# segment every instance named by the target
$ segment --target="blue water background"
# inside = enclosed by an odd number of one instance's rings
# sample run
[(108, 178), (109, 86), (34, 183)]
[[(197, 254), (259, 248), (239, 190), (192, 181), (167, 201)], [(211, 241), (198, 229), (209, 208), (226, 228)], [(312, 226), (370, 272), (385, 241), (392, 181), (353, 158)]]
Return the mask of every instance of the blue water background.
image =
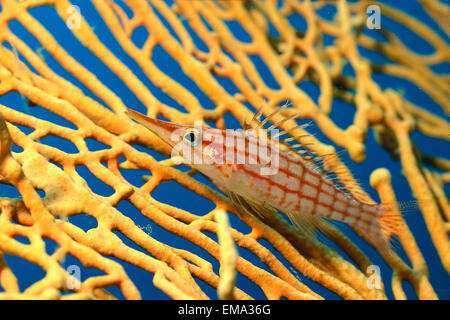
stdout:
[[(47, 28), (62, 46), (79, 62), (97, 76), (99, 80), (117, 94), (127, 106), (144, 113), (145, 108), (120, 79), (74, 37), (52, 7), (44, 6), (29, 10), (30, 14)], [(370, 189), (368, 177), (375, 168), (385, 167), (390, 170), (397, 198), (401, 201), (412, 199), (411, 191), (405, 178), (401, 173), (400, 163), (392, 159), (389, 153), (378, 146), (371, 129), (367, 136), (367, 159), (361, 164), (348, 163), (374, 199), (379, 200), (375, 191)], [(185, 110), (148, 80), (135, 62), (123, 51), (90, 2), (85, 0), (71, 1), (79, 6), (82, 14), (103, 42), (151, 91), (161, 101), (180, 110)], [(440, 262), (420, 213), (408, 215), (407, 221), (429, 266), (430, 281), (440, 298), (450, 299), (450, 279)], [(191, 251), (212, 262), (214, 270), (218, 274), (219, 264), (215, 259), (199, 247), (164, 230), (143, 216), (128, 201), (121, 201), (117, 209), (134, 220), (137, 225), (148, 228), (154, 238), (172, 246)], [(214, 204), (172, 182), (164, 182), (151, 194), (156, 200), (199, 214), (205, 214), (214, 208)], [(161, 70), (184, 86), (198, 98), (203, 107), (210, 109), (214, 108), (214, 104), (183, 72), (179, 65), (158, 44), (151, 58)], [(374, 73), (373, 77), (382, 88), (391, 88), (403, 93), (406, 98), (441, 116), (445, 116), (441, 108), (422, 90), (404, 79)], [(12, 31), (22, 39), (34, 50), (39, 50), (48, 65), (57, 73), (83, 90), (85, 94), (103, 104), (100, 100), (64, 69), (44, 50), (40, 50), (41, 44), (14, 19), (9, 25)], [(16, 92), (0, 97), (1, 104), (46, 120), (75, 129), (74, 125), (39, 106), (29, 107), (26, 100)], [(153, 275), (130, 264), (120, 261), (145, 299), (169, 299), (167, 295), (154, 287), (152, 283)], [(433, 48), (409, 29), (382, 15), (381, 20), (382, 27), (394, 31), (416, 53), (428, 54), (433, 52)], [(7, 261), (18, 277), (20, 288), (24, 289), (45, 275), (41, 268), (17, 257), (5, 255)], [(376, 265), (380, 267), (388, 298), (394, 298), (390, 289), (391, 270), (380, 257), (377, 252), (357, 237), (351, 229), (345, 226), (340, 226), (368, 255)], [(449, 143), (427, 137), (416, 131), (411, 137), (423, 153), (450, 158)], [(432, 19), (427, 15), (416, 1), (396, 1), (385, 2), (406, 12), (431, 27), (448, 42), (449, 40)], [(354, 106), (334, 99), (331, 117), (340, 127), (345, 128), (351, 124), (354, 116)], [(115, 191), (93, 176), (86, 167), (81, 166), (76, 169), (95, 192), (106, 197)], [(265, 299), (262, 290), (239, 273), (236, 285), (256, 299)], [(57, 147), (69, 153), (77, 153), (77, 148), (71, 143), (58, 137), (51, 136), (41, 139), (42, 143)], [(325, 298), (336, 299), (340, 297), (294, 271), (301, 280)], [(279, 86), (258, 57), (251, 57), (268, 85), (276, 90)], [(80, 215), (70, 218), (71, 222), (85, 230), (96, 227), (95, 219), (86, 215)], [(149, 173), (142, 170), (121, 170), (124, 177), (138, 187), (143, 184), (141, 176)], [(298, 85), (316, 101), (320, 91), (314, 83), (305, 81)], [(228, 24), (232, 31), (241, 41), (247, 42), (251, 39), (237, 23), (232, 21)], [(239, 248), (239, 254), (254, 264), (271, 272), (258, 258), (245, 249)], [(141, 26), (133, 34), (132, 39), (138, 46), (142, 45), (149, 33)], [(380, 63), (390, 61), (381, 54), (360, 48), (364, 55)], [(10, 186), (0, 185), (0, 197), (19, 197), (18, 192)], [(306, 23), (299, 15), (293, 15), (289, 19), (299, 31), (305, 31)], [(250, 228), (238, 220), (234, 215), (230, 215), (232, 226), (245, 233), (249, 232)], [(82, 267), (81, 280), (104, 273), (95, 269)], [(218, 298), (215, 290), (196, 278), (203, 290), (213, 299)], [(238, 91), (229, 80), (215, 77), (231, 94)], [(87, 142), (90, 150), (100, 150), (108, 147), (90, 138)], [(289, 268), (293, 267), (264, 240), (259, 241), (266, 246)], [(450, 73), (449, 63), (444, 63), (432, 68), (438, 73)], [(408, 298), (417, 298), (411, 284), (402, 282)], [(326, 6), (319, 13), (329, 18), (336, 13), (332, 6)], [(226, 115), (227, 128), (238, 128), (239, 124), (230, 115)], [(318, 127), (314, 126), (310, 131), (315, 133), (321, 141), (333, 143), (320, 132)], [(187, 27), (199, 49), (206, 50), (206, 45)], [(80, 261), (68, 256), (63, 264), (81, 266)], [(165, 158), (156, 152), (140, 147), (136, 147), (160, 160)], [(120, 234), (116, 233), (126, 244), (138, 250), (143, 250)], [(47, 252), (52, 254), (57, 244), (46, 239)], [(118, 287), (109, 287), (110, 291), (118, 297), (123, 297)], [(196, 175), (197, 179), (215, 188), (210, 182), (201, 175)], [(375, 36), (376, 32), (365, 28), (364, 33)], [(345, 73), (352, 74), (351, 66), (346, 66)], [(32, 129), (20, 127), (27, 135)], [(15, 237), (26, 244), (27, 238)], [(13, 146), (13, 151), (19, 152), (20, 148)], [(216, 240), (215, 235), (204, 233)], [(117, 1), (130, 14), (121, 1)], [(271, 34), (277, 36), (272, 26)], [(2, 43), (6, 47), (10, 48), (9, 43)], [(327, 41), (334, 40), (328, 37)]]

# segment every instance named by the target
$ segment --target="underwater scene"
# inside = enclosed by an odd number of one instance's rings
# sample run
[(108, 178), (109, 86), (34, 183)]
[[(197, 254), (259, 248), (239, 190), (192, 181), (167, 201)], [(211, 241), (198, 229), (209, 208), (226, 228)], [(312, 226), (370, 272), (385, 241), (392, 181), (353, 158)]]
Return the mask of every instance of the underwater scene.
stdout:
[(419, 300), (450, 300), (450, 4), (448, 0), (373, 1), (281, 0), (0, 0), (0, 299), (14, 299), (275, 300)]

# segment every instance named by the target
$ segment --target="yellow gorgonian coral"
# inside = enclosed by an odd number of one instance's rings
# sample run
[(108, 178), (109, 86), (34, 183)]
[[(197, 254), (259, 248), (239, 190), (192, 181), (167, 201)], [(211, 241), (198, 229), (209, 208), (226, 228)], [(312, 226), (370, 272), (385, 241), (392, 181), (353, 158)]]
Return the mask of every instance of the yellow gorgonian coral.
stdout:
[[(448, 286), (450, 266), (449, 229), (450, 208), (445, 189), (450, 181), (448, 156), (450, 95), (449, 76), (442, 71), (449, 60), (448, 6), (439, 1), (423, 0), (416, 3), (422, 14), (433, 18), (433, 27), (410, 14), (380, 2), (269, 0), (228, 1), (94, 0), (90, 2), (61, 0), (2, 0), (0, 15), (0, 168), (0, 298), (76, 299), (143, 298), (207, 299), (216, 298), (320, 299), (325, 298), (365, 299), (406, 298), (415, 294), (423, 300), (446, 296), (439, 286)], [(345, 149), (352, 161), (366, 163), (376, 157), (364, 179), (369, 181), (383, 203), (396, 203), (396, 195), (412, 192), (420, 210), (412, 219), (423, 217), (422, 229), (403, 223), (398, 237), (399, 257), (385, 257), (385, 262), (352, 231), (323, 222), (329, 238), (325, 241), (310, 240), (279, 216), (263, 222), (234, 207), (228, 198), (197, 172), (173, 163), (168, 145), (124, 115), (126, 106), (176, 123), (191, 124), (197, 120), (221, 128), (244, 123), (264, 102), (266, 116), (287, 100), (292, 104), (275, 121), (299, 112), (316, 125), (317, 136), (301, 140), (324, 159), (326, 168), (343, 168), (341, 161), (324, 155), (336, 153), (336, 147)], [(381, 83), (385, 76), (400, 79), (422, 93), (417, 99)], [(406, 28), (430, 48), (430, 52), (419, 53), (410, 48), (411, 41), (385, 26)], [(443, 148), (430, 155), (411, 139), (419, 133)], [(380, 10), (381, 29), (368, 30), (368, 6)], [(15, 258), (23, 259), (37, 270), (31, 281), (17, 266)], [(437, 255), (422, 254), (415, 240), (425, 241), (421, 248), (435, 248)], [(392, 183), (403, 173), (410, 190)], [(371, 283), (378, 267), (384, 281)], [(389, 153), (399, 160), (385, 169)], [(294, 137), (307, 133), (301, 128), (290, 132)], [(402, 281), (410, 282), (414, 290), (405, 290)], [(286, 128), (296, 125), (293, 120), (283, 123)], [(432, 242), (421, 235), (427, 231)]]

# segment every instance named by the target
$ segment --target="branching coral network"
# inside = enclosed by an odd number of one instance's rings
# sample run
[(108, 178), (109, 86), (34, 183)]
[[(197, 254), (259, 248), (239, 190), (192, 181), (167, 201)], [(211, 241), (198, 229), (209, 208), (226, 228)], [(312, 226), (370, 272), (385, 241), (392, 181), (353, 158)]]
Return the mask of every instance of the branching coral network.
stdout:
[[(366, 134), (372, 128), (380, 145), (399, 158), (402, 170), (416, 199), (438, 257), (446, 270), (450, 273), (450, 209), (444, 186), (450, 182), (450, 160), (422, 154), (409, 137), (416, 130), (435, 140), (450, 141), (450, 124), (445, 118), (429, 111), (426, 105), (408, 100), (395, 90), (382, 88), (372, 77), (376, 72), (409, 80), (438, 104), (446, 114), (450, 113), (449, 75), (436, 72), (432, 67), (449, 61), (449, 44), (435, 30), (406, 13), (382, 3), (335, 1), (295, 1), (255, 0), (249, 1), (128, 0), (122, 1), (92, 0), (92, 9), (76, 8), (67, 0), (2, 0), (0, 17), (0, 96), (18, 92), (29, 105), (0, 105), (0, 188), (10, 184), (21, 194), (18, 198), (0, 198), (0, 298), (59, 299), (114, 299), (107, 287), (117, 286), (126, 299), (141, 299), (140, 292), (118, 261), (124, 261), (148, 272), (155, 287), (174, 299), (210, 299), (197, 280), (217, 289), (218, 298), (250, 299), (253, 294), (236, 285), (236, 274), (243, 275), (260, 288), (268, 299), (322, 299), (323, 295), (299, 278), (300, 274), (345, 299), (386, 299), (386, 289), (368, 286), (370, 258), (339, 229), (324, 222), (330, 238), (348, 257), (322, 243), (304, 237), (279, 216), (264, 222), (235, 208), (224, 195), (196, 179), (198, 172), (181, 170), (170, 159), (159, 160), (137, 149), (136, 144), (169, 157), (169, 147), (151, 133), (130, 120), (125, 114), (127, 102), (59, 43), (50, 29), (29, 12), (40, 6), (51, 6), (73, 35), (73, 41), (78, 41), (103, 63), (134, 94), (151, 117), (162, 116), (176, 123), (187, 124), (200, 120), (224, 129), (227, 112), (241, 123), (250, 118), (253, 110), (266, 103), (265, 114), (269, 114), (287, 99), (291, 103), (274, 122), (300, 111), (304, 119), (311, 119), (330, 140), (347, 151), (353, 161), (363, 162), (366, 154)], [(430, 282), (428, 266), (416, 242), (417, 238), (403, 222), (398, 240), (409, 262), (397, 256), (384, 256), (392, 270), (391, 289), (395, 299), (407, 298), (401, 281), (410, 282), (420, 300), (439, 298)], [(366, 35), (367, 6), (376, 4), (383, 15), (414, 32), (435, 49), (432, 54), (422, 55), (413, 51), (395, 34), (382, 28), (383, 41)], [(205, 215), (184, 210), (156, 200), (151, 193), (165, 181), (173, 181), (215, 204), (215, 208)], [(102, 40), (84, 18), (85, 10), (96, 10), (121, 48), (155, 87), (170, 98), (171, 103), (159, 98)], [(152, 223), (204, 250), (209, 255), (201, 256), (147, 232), (116, 207), (126, 200)], [(197, 95), (164, 71), (153, 59), (155, 50), (164, 50), (214, 107), (206, 108)], [(46, 276), (26, 288), (19, 288), (20, 275), (7, 262), (6, 255), (19, 257), (43, 269)], [(384, 203), (396, 203), (389, 170), (381, 168), (372, 173), (370, 181)], [(449, 7), (438, 1), (420, 0), (420, 4), (449, 37)], [(28, 43), (9, 27), (12, 20), (18, 23), (32, 35), (42, 48), (70, 78), (62, 76)], [(330, 116), (338, 99), (355, 107), (353, 123), (346, 128), (339, 127)], [(78, 283), (63, 265), (66, 256), (75, 257), (85, 268), (97, 268), (103, 273), (85, 278)], [(111, 196), (98, 195), (75, 169), (85, 165), (90, 173), (115, 190)], [(69, 153), (41, 142), (46, 136), (55, 136), (74, 143), (78, 152)], [(298, 142), (309, 143), (318, 156), (335, 153), (335, 148), (311, 135)], [(72, 128), (33, 115), (33, 106), (39, 106), (69, 122)], [(72, 217), (85, 214), (96, 219), (97, 226), (86, 231), (70, 221)], [(148, 170), (143, 186), (137, 186), (125, 179), (123, 171)], [(362, 49), (380, 52), (389, 59), (389, 63), (377, 64), (361, 54)], [(315, 83), (320, 92), (316, 100), (298, 85), (306, 81)], [(235, 215), (252, 230), (245, 232), (230, 227), (229, 215)], [(132, 35), (139, 27), (149, 33), (142, 47), (133, 42)], [(247, 250), (258, 257), (267, 268), (259, 267), (238, 253)], [(337, 157), (324, 157), (326, 166), (331, 169), (343, 166)], [(91, 152), (86, 139), (94, 139), (108, 148)], [(301, 17), (307, 26), (303, 31), (296, 26), (292, 16)], [(53, 253), (45, 249), (47, 239), (57, 244)], [(238, 26), (247, 39), (236, 36), (232, 26)], [(118, 233), (138, 246), (139, 250), (122, 241)], [(277, 86), (269, 85), (265, 72), (270, 74)], [(294, 137), (307, 133), (298, 129), (291, 132)], [(220, 271), (214, 270), (212, 260), (220, 262)], [(275, 251), (284, 257), (291, 267), (280, 261)], [(284, 123), (285, 129), (295, 125), (293, 120)], [(343, 72), (345, 67), (352, 68), (353, 74)], [(325, 18), (322, 10), (334, 13)]]

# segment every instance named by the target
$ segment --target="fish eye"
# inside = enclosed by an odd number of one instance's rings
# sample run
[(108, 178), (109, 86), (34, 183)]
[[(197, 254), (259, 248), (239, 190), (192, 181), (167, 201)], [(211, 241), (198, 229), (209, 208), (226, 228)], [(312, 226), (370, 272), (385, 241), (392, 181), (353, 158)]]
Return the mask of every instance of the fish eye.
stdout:
[(191, 147), (193, 147), (197, 145), (200, 139), (198, 130), (193, 129), (187, 129), (184, 135), (184, 140), (189, 143)]

